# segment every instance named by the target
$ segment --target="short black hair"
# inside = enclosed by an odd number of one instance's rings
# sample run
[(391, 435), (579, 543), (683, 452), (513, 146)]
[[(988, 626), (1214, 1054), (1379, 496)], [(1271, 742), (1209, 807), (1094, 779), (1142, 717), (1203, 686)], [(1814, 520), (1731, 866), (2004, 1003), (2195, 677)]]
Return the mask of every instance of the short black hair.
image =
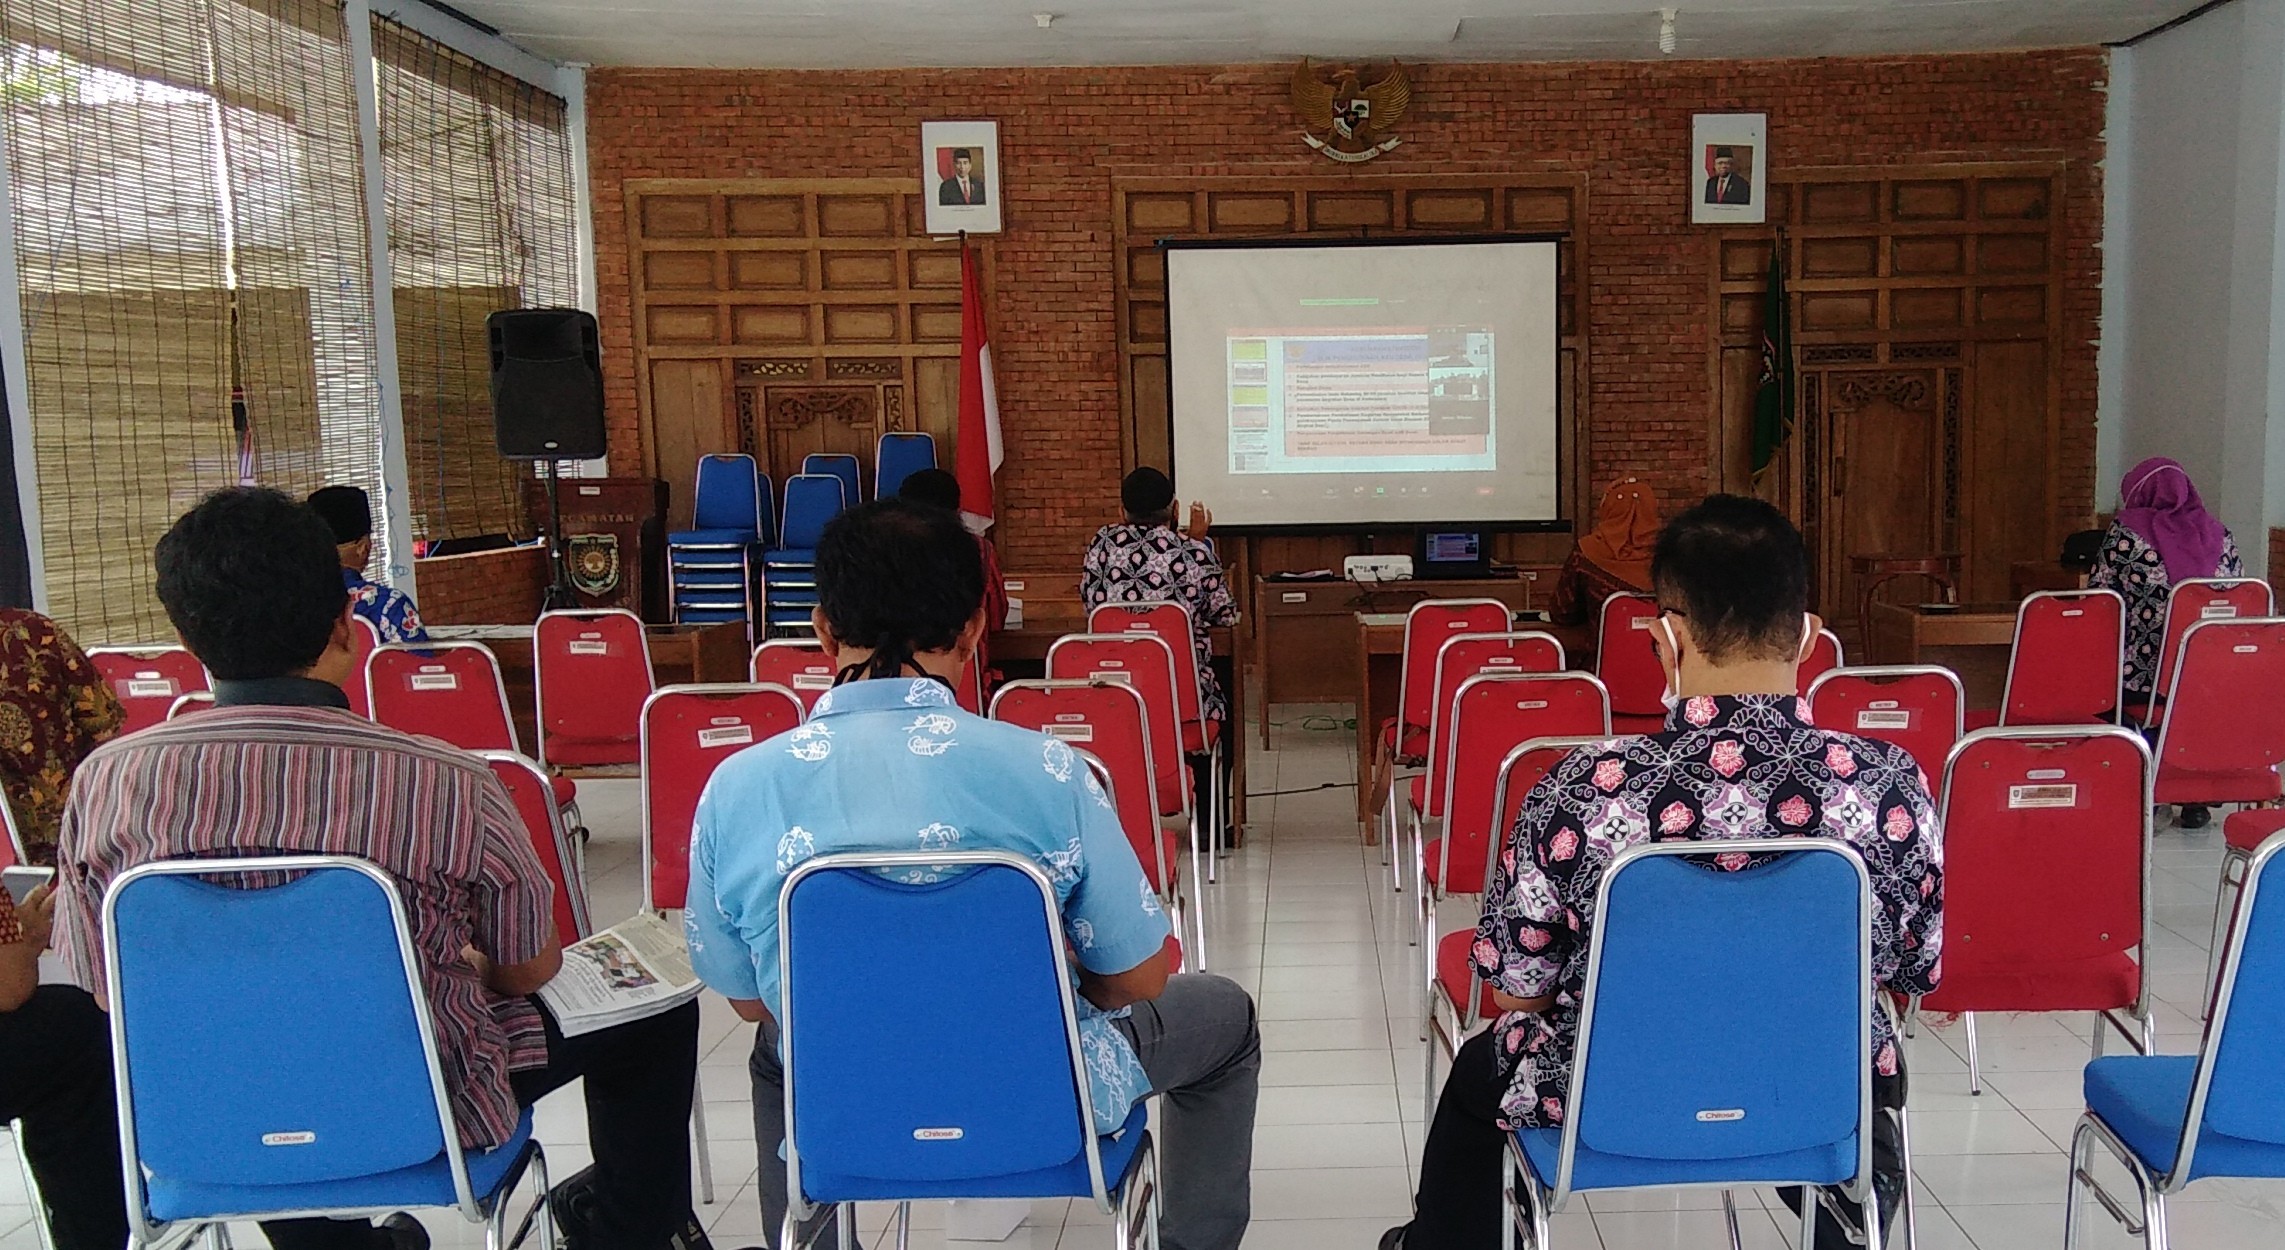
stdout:
[(1684, 615), (1698, 644), (1716, 664), (1738, 659), (1784, 660), (1797, 654), (1808, 595), (1807, 553), (1800, 532), (1778, 509), (1761, 499), (1715, 493), (1674, 518), (1660, 532), (1651, 564), (1652, 583), (1661, 607)]
[(955, 515), (941, 508), (899, 498), (875, 500), (844, 512), (826, 526), (816, 550), (815, 574), (821, 613), (838, 641), (875, 652), (866, 676), (893, 677), (918, 653), (948, 650), (979, 611), (984, 599), (984, 570), (978, 543)]
[(369, 536), (372, 530), (372, 519), (369, 494), (357, 486), (335, 485), (321, 488), (311, 493), (305, 502), (330, 527), (337, 545), (347, 545)]
[(313, 509), (271, 488), (240, 487), (215, 491), (179, 518), (156, 545), (157, 592), (168, 617), (188, 648), (219, 680), (250, 680), (296, 674), (311, 667), (325, 651), (348, 598), (331, 528)]
[(1129, 516), (1137, 518), (1155, 518), (1165, 515), (1175, 496), (1174, 485), (1165, 473), (1155, 468), (1146, 466), (1133, 471), (1122, 481), (1121, 496), (1123, 507)]
[(955, 512), (960, 510), (961, 492), (958, 480), (953, 473), (939, 468), (929, 468), (915, 471), (906, 477), (897, 492), (897, 498)]
[(955, 161), (963, 159), (968, 159), (972, 160), (972, 154), (969, 148), (957, 148), (953, 150), (952, 157)]

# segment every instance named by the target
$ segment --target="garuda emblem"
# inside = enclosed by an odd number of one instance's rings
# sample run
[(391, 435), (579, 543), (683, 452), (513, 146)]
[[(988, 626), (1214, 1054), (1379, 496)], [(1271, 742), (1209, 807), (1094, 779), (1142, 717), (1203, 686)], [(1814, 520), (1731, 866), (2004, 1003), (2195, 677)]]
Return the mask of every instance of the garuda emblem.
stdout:
[(591, 598), (604, 598), (618, 588), (621, 576), (621, 562), (617, 536), (608, 534), (580, 534), (567, 536), (566, 549), (573, 585), (578, 592)]
[(1291, 100), (1304, 125), (1304, 142), (1333, 160), (1352, 163), (1367, 161), (1396, 147), (1401, 141), (1391, 133), (1404, 117), (1410, 101), (1410, 85), (1401, 65), (1392, 63), (1385, 78), (1366, 87), (1352, 69), (1339, 69), (1331, 81), (1324, 80), (1308, 58), (1303, 58), (1291, 83)]

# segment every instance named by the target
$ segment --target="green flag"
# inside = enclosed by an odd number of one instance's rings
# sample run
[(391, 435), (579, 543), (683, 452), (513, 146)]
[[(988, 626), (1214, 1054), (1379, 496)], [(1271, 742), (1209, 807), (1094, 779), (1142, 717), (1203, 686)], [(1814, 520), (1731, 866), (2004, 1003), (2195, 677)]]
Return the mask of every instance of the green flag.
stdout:
[(1783, 261), (1785, 242), (1782, 234), (1773, 242), (1761, 348), (1762, 364), (1756, 399), (1752, 448), (1752, 471), (1757, 477), (1769, 467), (1791, 430), (1794, 410), (1795, 386), (1789, 307), (1785, 291)]

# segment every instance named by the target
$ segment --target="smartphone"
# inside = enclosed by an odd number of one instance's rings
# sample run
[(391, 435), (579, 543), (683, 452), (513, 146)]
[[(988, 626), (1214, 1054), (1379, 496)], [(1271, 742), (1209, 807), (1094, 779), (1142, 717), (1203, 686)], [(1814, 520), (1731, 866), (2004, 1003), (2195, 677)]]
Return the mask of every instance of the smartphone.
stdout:
[(53, 881), (55, 874), (54, 868), (19, 865), (0, 870), (0, 888), (5, 890), (13, 904), (21, 905), (35, 889)]

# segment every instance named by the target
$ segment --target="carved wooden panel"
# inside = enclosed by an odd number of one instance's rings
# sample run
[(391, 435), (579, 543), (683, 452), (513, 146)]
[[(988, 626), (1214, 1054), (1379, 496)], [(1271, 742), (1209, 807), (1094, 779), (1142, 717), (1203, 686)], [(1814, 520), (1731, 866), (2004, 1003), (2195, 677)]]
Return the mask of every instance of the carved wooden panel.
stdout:
[[(956, 425), (961, 274), (958, 242), (924, 234), (919, 183), (907, 179), (737, 180), (629, 180), (627, 186), (637, 385), (646, 470), (669, 482), (671, 525), (687, 524), (696, 459), (705, 453), (742, 450), (753, 454), (779, 485), (814, 451), (857, 454), (869, 488), (875, 441), (886, 430), (920, 430), (936, 435), (940, 462), (951, 463)], [(992, 243), (976, 244), (988, 293)]]
[[(2059, 460), (2060, 394), (2059, 164), (2030, 163), (1772, 172), (1770, 228), (1712, 232), (1710, 343), (1714, 394), (1708, 432), (1719, 457), (1708, 477), (1709, 489), (1752, 490), (1780, 502), (1812, 535), (1819, 609), (1844, 621), (1855, 615), (1844, 569), (1850, 544), (1924, 542), (1968, 554), (1963, 592), (1977, 600), (2003, 597), (2013, 561), (2048, 557), (2083, 518), (2061, 516), (2051, 469)], [(1800, 383), (1795, 437), (1759, 484), (1750, 473), (1750, 449), (1770, 247), (1785, 242)], [(1865, 463), (1840, 447), (1851, 440), (1894, 463), (1886, 478), (1856, 478)], [(1933, 409), (1899, 401), (1919, 394), (1867, 391), (1881, 386), (1926, 387)], [(1940, 504), (1906, 506), (1927, 486)]]

